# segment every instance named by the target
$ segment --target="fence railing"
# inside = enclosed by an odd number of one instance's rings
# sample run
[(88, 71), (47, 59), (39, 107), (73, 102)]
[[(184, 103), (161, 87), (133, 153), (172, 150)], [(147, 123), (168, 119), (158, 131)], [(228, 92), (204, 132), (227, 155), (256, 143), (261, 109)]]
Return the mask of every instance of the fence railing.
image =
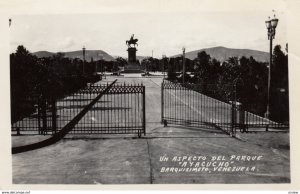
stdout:
[(236, 87), (233, 85), (227, 85), (205, 84), (175, 83), (168, 81), (164, 81), (162, 84), (162, 94), (161, 98), (162, 104), (162, 121), (165, 125), (168, 123), (195, 127), (214, 128), (219, 128), (231, 135), (235, 135), (236, 131), (245, 132), (251, 131), (274, 130), (285, 130), (288, 128), (288, 124), (284, 124), (272, 121), (250, 112), (244, 109), (241, 103), (236, 101)]
[[(89, 111), (80, 121), (70, 133), (73, 134), (137, 134), (140, 136), (145, 133), (145, 87), (141, 85), (115, 85), (108, 90), (102, 97)], [(97, 90), (103, 90), (104, 86), (93, 86), (77, 92), (67, 103), (67, 107), (73, 104), (74, 108), (70, 109), (66, 107), (66, 102), (62, 103), (61, 108), (61, 115), (66, 115), (71, 114), (70, 112), (75, 110), (80, 107), (85, 105), (85, 101), (89, 101), (89, 99), (93, 99), (97, 92)]]
[[(197, 84), (187, 84), (175, 83), (167, 81), (162, 82), (162, 121), (165, 125), (169, 123), (194, 127), (211, 128), (219, 128), (223, 130), (227, 133), (233, 135), (234, 132), (232, 122), (232, 106), (226, 96), (222, 96), (224, 101), (218, 100), (209, 96), (214, 94), (210, 87)], [(206, 93), (207, 95), (202, 94), (201, 91)], [(229, 88), (232, 86), (228, 86)]]
[[(145, 86), (141, 85), (119, 85), (115, 84), (98, 100), (70, 132), (70, 134), (137, 134), (140, 136), (145, 133)], [(66, 97), (48, 102), (49, 101), (38, 98), (37, 102), (36, 110), (31, 114), (13, 123), (12, 124), (12, 134), (53, 134), (57, 132), (61, 129), (68, 123), (84, 108), (102, 92), (106, 89), (108, 85), (103, 85), (90, 85)], [(43, 104), (39, 102), (43, 100)]]
[(56, 99), (52, 98), (47, 98), (43, 96), (33, 96), (32, 98), (28, 99), (24, 99), (23, 103), (22, 101), (23, 106), (27, 106), (30, 107), (30, 111), (24, 109), (20, 110), (23, 112), (21, 117), (14, 121), (13, 122), (11, 126), (12, 132), (14, 134), (20, 134), (21, 132), (24, 134), (51, 134), (56, 132)]

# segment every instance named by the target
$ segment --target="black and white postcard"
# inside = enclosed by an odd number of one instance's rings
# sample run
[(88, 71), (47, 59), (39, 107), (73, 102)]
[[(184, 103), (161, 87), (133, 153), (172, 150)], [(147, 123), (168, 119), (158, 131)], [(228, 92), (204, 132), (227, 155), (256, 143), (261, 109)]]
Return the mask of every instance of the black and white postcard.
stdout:
[(289, 25), (297, 19), (291, 19), (291, 11), (294, 1), (224, 1), (220, 0), (208, 1), (196, 0), (180, 1), (62, 1), (61, 7), (59, 1), (28, 2), (22, 5), (6, 2), (0, 3), (7, 7), (6, 28), (7, 38), (6, 67), (6, 93), (7, 99), (5, 112), (6, 124), (3, 128), (8, 146), (10, 174), (12, 186), (41, 185), (137, 185), (188, 184), (194, 186), (244, 184), (253, 187), (263, 184), (285, 189), (295, 188), (292, 160), (297, 163), (294, 153), (297, 127), (293, 124), (297, 118), (295, 78), (296, 40), (289, 37), (292, 30)]

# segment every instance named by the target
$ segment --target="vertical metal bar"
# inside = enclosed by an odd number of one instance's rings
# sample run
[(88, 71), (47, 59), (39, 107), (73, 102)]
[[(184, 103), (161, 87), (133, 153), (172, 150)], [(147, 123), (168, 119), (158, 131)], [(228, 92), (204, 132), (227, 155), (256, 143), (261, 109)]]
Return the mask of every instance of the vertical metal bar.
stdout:
[[(193, 121), (195, 121), (195, 115), (199, 113), (194, 111), (197, 107), (196, 106), (196, 100), (195, 102), (196, 95), (194, 86), (193, 85), (192, 92), (193, 96), (192, 101), (192, 106), (194, 110), (193, 109), (193, 114), (191, 114), (191, 121), (195, 122)], [(197, 124), (198, 125), (199, 125), (198, 121)]]
[(134, 103), (133, 99), (134, 101), (134, 95), (136, 91), (135, 90), (135, 86), (133, 83), (132, 87), (133, 91), (130, 92), (130, 101), (131, 99), (130, 105), (130, 109), (129, 109), (131, 113), (130, 116), (131, 114), (131, 130), (134, 130), (135, 126), (134, 125), (134, 115), (135, 117), (134, 110), (133, 101)]
[(139, 86), (135, 84), (135, 89), (138, 89), (134, 92), (133, 99), (134, 99), (133, 102), (132, 107), (134, 111), (133, 121), (134, 123), (133, 124), (134, 128), (137, 128), (136, 120), (137, 116), (136, 111), (136, 95), (138, 94)]
[[(171, 100), (171, 94), (169, 93), (173, 91), (169, 88), (173, 86), (170, 86), (170, 82), (169, 81), (168, 86), (165, 87), (166, 91), (165, 96), (166, 94), (167, 105), (168, 109), (167, 107), (167, 113), (168, 111), (167, 116), (169, 120), (171, 118), (170, 113), (171, 105), (170, 107), (171, 102), (172, 98)], [(177, 106), (176, 108), (176, 104), (174, 104), (175, 111), (176, 113)], [(176, 89), (175, 91), (175, 97), (176, 95)]]
[[(71, 106), (69, 107), (74, 107), (73, 110), (73, 115), (71, 116), (68, 115), (67, 119), (66, 117), (68, 123), (71, 119), (71, 117), (75, 116), (75, 115), (77, 112), (77, 106), (73, 106), (76, 105), (77, 105), (78, 102), (76, 103), (77, 102), (72, 100), (71, 102), (67, 103), (64, 104), (68, 104)], [(77, 92), (73, 95), (73, 99), (77, 100), (78, 96), (77, 98), (78, 92)], [(76, 125), (72, 131), (72, 133), (75, 133), (78, 128), (77, 126), (79, 125)], [(65, 112), (65, 108), (63, 111), (63, 114), (66, 114), (64, 113), (69, 111), (66, 110)]]
[(42, 123), (43, 121), (42, 134), (43, 134), (45, 135), (47, 127), (47, 120), (46, 115), (47, 117), (46, 112), (46, 100), (44, 96), (42, 96)]
[(124, 118), (125, 120), (124, 114), (125, 108), (126, 108), (124, 103), (123, 94), (124, 90), (122, 85), (119, 86), (120, 95), (121, 107), (122, 105), (123, 109), (121, 109), (120, 114), (121, 122), (122, 132), (126, 133), (125, 132), (126, 130), (125, 127), (125, 122)]
[[(169, 87), (165, 90), (167, 91), (166, 95), (167, 93), (168, 105), (168, 119), (172, 118), (171, 113), (172, 105), (171, 107), (172, 99), (172, 93), (173, 95), (173, 99), (174, 97), (174, 93), (173, 90), (174, 90), (175, 90), (175, 95), (176, 97), (176, 87), (174, 85), (170, 85), (173, 83), (169, 82), (169, 86), (168, 84)], [(174, 107), (175, 111), (174, 110), (175, 115), (178, 107), (178, 105), (177, 107), (176, 102), (174, 99), (174, 104), (175, 103), (173, 107)], [(172, 90), (172, 86), (173, 87), (175, 88)]]
[(116, 131), (120, 131), (120, 129), (118, 127), (118, 113), (119, 109), (118, 100), (118, 96), (117, 87), (113, 95), (113, 116), (114, 114), (113, 123), (114, 121), (113, 129)]
[[(105, 133), (105, 130), (104, 130), (106, 127), (106, 119), (105, 117), (106, 113), (105, 115), (106, 109), (105, 110), (106, 106), (106, 105), (108, 102), (107, 97), (107, 93), (103, 95), (104, 99), (103, 98), (103, 103), (101, 105), (101, 111), (102, 109), (101, 114), (101, 125), (100, 123), (101, 127), (101, 133)], [(103, 83), (102, 87), (105, 88), (105, 86)]]
[[(200, 89), (200, 93), (201, 91), (200, 96), (200, 106), (201, 112), (203, 115), (204, 110), (203, 112), (204, 108), (203, 110), (203, 104), (204, 98), (203, 100), (204, 95), (203, 97), (202, 85), (199, 85)], [(203, 117), (200, 116), (201, 122), (202, 124), (203, 122)]]
[(123, 113), (125, 118), (124, 123), (125, 133), (127, 133), (127, 118), (126, 107), (127, 109), (126, 104), (127, 106), (126, 100), (126, 96), (125, 89), (126, 91), (125, 81), (124, 84), (122, 88), (123, 89), (122, 94), (122, 95), (124, 99), (124, 104), (125, 108)]
[(137, 96), (138, 102), (137, 101), (138, 108), (137, 106), (138, 110), (139, 117), (138, 124), (138, 128), (140, 128), (142, 124), (141, 121), (142, 123), (142, 117), (141, 119), (142, 115), (141, 116), (142, 113), (140, 109), (140, 98), (142, 94), (142, 89), (142, 85), (140, 86), (141, 88), (141, 92), (139, 93), (138, 94), (138, 98)]
[[(179, 108), (178, 106), (178, 111), (174, 112), (176, 113), (175, 117), (176, 121), (178, 117), (181, 118), (181, 115), (183, 107), (181, 106), (182, 102), (176, 100), (181, 97), (182, 89), (178, 83), (177, 87), (178, 85), (178, 91), (176, 90), (174, 91), (177, 91), (176, 98), (175, 97), (175, 102), (178, 102)], [(178, 115), (179, 113), (179, 117)]]
[[(214, 103), (214, 123), (218, 125), (220, 124), (218, 124), (219, 116), (219, 115), (217, 111), (218, 111), (217, 104), (217, 102), (215, 94), (214, 95), (215, 98), (213, 99)], [(221, 126), (222, 128), (224, 127), (222, 126)]]
[(201, 95), (198, 90), (199, 85), (196, 85), (196, 96), (197, 110), (201, 112), (200, 113), (199, 115), (198, 113), (196, 118), (198, 123), (199, 121), (200, 125), (202, 125), (201, 121), (201, 117), (202, 111), (200, 108), (201, 99)]
[[(79, 92), (76, 92), (75, 97), (74, 95), (75, 101), (70, 102), (70, 105), (74, 107), (74, 110), (75, 114), (71, 116), (73, 117), (77, 112), (78, 106), (79, 101), (78, 103)], [(78, 123), (75, 127), (73, 131), (75, 134), (77, 132), (80, 126), (80, 123)], [(68, 119), (68, 123), (71, 118), (70, 116)], [(75, 111), (76, 109), (76, 113)]]
[(183, 86), (181, 87), (183, 87), (183, 91), (184, 105), (184, 119), (186, 123), (187, 119), (188, 113), (188, 108), (187, 104), (188, 102), (187, 103), (188, 99), (188, 93), (187, 89)]
[(114, 116), (113, 118), (114, 114), (114, 106), (115, 106), (114, 102), (115, 90), (110, 96), (111, 101), (110, 106), (110, 127), (111, 125), (109, 133), (118, 133), (117, 129), (116, 131), (115, 129), (114, 126), (115, 128), (114, 121)]
[(177, 108), (179, 108), (177, 112), (176, 111), (176, 115), (175, 119), (177, 119), (178, 117), (177, 117), (179, 113), (179, 118), (180, 118), (181, 118), (182, 106), (181, 107), (182, 102), (181, 101), (177, 101), (177, 100), (179, 96), (179, 100), (180, 99), (182, 91), (182, 89), (179, 84), (177, 85), (179, 90), (178, 90), (176, 98), (175, 97), (175, 102), (178, 102), (179, 107)]
[(188, 122), (190, 122), (190, 116), (192, 109), (190, 108), (191, 106), (191, 91), (188, 87), (187, 90), (187, 94), (188, 92), (187, 99), (188, 102), (186, 103), (188, 104), (187, 109), (188, 107), (187, 118)]
[[(131, 132), (132, 128), (131, 130), (132, 126), (132, 122), (131, 120), (132, 118), (132, 114), (131, 109), (132, 111), (131, 106), (131, 102), (132, 98), (131, 100), (132, 95), (132, 91), (129, 90), (128, 95), (127, 93), (128, 97), (128, 109), (129, 107), (128, 111), (129, 125), (129, 132)], [(132, 89), (132, 85), (131, 83), (129, 87)]]
[(231, 134), (233, 134), (234, 122), (234, 103), (232, 100), (231, 109)]
[[(93, 133), (97, 132), (95, 126), (95, 120), (96, 122), (95, 117), (95, 111), (94, 107), (95, 107), (97, 103), (96, 101), (96, 104), (93, 105), (93, 108), (92, 106), (88, 113), (89, 114), (91, 115), (90, 122), (91, 128), (90, 126), (91, 130), (90, 132)], [(97, 94), (95, 90), (94, 91), (94, 87), (91, 87), (92, 91), (92, 97), (91, 102), (97, 95), (95, 94)], [(89, 126), (88, 127), (89, 129)]]
[(161, 85), (161, 123), (163, 123), (164, 115), (164, 82), (162, 82)]
[[(106, 133), (110, 133), (109, 132), (111, 126), (110, 119), (111, 116), (110, 113), (110, 109), (112, 101), (112, 98), (111, 100), (113, 93), (108, 93), (107, 96), (107, 101), (108, 101), (107, 105), (107, 109), (105, 109), (107, 112), (107, 124)], [(106, 86), (107, 88), (108, 86), (108, 82)]]
[(120, 87), (118, 86), (116, 86), (118, 98), (117, 99), (118, 103), (118, 107), (121, 107), (121, 111), (119, 108), (118, 110), (118, 114), (117, 112), (118, 117), (118, 121), (117, 119), (118, 125), (117, 125), (119, 130), (120, 128), (121, 130), (120, 126), (123, 126), (119, 124), (122, 122), (122, 118), (120, 114), (121, 114), (122, 108), (123, 107), (122, 102), (122, 98), (120, 98), (121, 94), (120, 96)]
[(40, 98), (38, 98), (38, 116), (37, 114), (38, 120), (38, 134), (41, 134), (41, 122), (40, 124), (41, 120), (41, 105)]
[(124, 82), (124, 87), (125, 91), (124, 92), (125, 102), (126, 110), (125, 108), (126, 122), (126, 128), (127, 132), (125, 133), (129, 133), (131, 131), (129, 130), (130, 124), (129, 126), (130, 122), (130, 119), (129, 112), (127, 108), (129, 107), (129, 99), (130, 101), (128, 89), (130, 88), (130, 85), (129, 84), (127, 85), (126, 86)]
[(145, 136), (146, 134), (146, 114), (145, 99), (145, 86), (143, 86), (143, 96), (142, 94), (143, 98), (143, 130)]

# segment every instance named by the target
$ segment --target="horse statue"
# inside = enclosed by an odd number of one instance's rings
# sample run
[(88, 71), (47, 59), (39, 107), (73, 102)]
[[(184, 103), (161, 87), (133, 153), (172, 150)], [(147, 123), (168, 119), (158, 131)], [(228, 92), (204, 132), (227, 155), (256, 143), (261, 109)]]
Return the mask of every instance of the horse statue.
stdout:
[(138, 40), (139, 39), (134, 39), (134, 35), (133, 33), (130, 39), (131, 40), (126, 40), (126, 45), (131, 48), (132, 48), (131, 46), (133, 43), (134, 48), (136, 44), (138, 46), (137, 42)]

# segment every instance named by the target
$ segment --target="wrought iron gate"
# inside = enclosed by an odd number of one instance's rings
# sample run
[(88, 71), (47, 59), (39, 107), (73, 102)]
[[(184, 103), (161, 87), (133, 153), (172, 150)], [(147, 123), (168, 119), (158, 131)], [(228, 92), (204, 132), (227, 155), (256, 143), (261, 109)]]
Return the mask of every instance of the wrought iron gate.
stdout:
[(288, 124), (279, 123), (263, 117), (245, 109), (245, 103), (242, 98), (239, 97), (239, 91), (236, 84), (228, 85), (207, 84), (175, 83), (168, 81), (164, 81), (162, 84), (161, 99), (162, 104), (161, 108), (162, 110), (161, 120), (166, 126), (168, 123), (193, 127), (216, 128), (221, 129), (232, 136), (235, 136), (237, 130), (241, 132), (258, 131), (267, 131), (271, 129), (275, 131), (287, 131), (289, 126)]
[(99, 94), (103, 93), (102, 97), (93, 105), (69, 133), (70, 134), (138, 134), (139, 138), (143, 133), (145, 136), (145, 124), (146, 120), (145, 115), (145, 86), (141, 85), (121, 85), (115, 84), (106, 91), (104, 91), (109, 85), (104, 84), (100, 85), (90, 85), (74, 93), (63, 98), (50, 101), (45, 101), (37, 100), (36, 105), (36, 110), (24, 117), (12, 123), (12, 133), (23, 134), (54, 134), (58, 132), (95, 99)]
[[(78, 123), (75, 127), (70, 133), (73, 134), (138, 134), (139, 138), (143, 133), (145, 136), (145, 86), (139, 85), (120, 85), (116, 84), (111, 87), (87, 113)], [(89, 101), (94, 98), (98, 94), (106, 88), (102, 85), (94, 85), (79, 91), (75, 95), (71, 97), (70, 102)], [(62, 112), (69, 110), (63, 108)], [(63, 112), (62, 115), (66, 115)]]
[[(215, 128), (219, 128), (223, 130), (227, 133), (233, 136), (235, 135), (235, 128), (233, 124), (233, 116), (235, 116), (231, 113), (235, 111), (230, 100), (231, 96), (215, 92), (215, 85), (186, 84), (179, 83), (175, 83), (168, 81), (164, 81), (162, 84), (162, 117), (161, 119), (165, 126), (170, 123), (173, 124), (195, 127)], [(224, 86), (228, 90), (232, 90), (232, 85)]]
[(22, 103), (23, 105), (19, 115), (17, 118), (12, 119), (12, 124), (11, 128), (13, 134), (38, 134), (43, 135), (56, 133), (57, 128), (56, 117), (57, 117), (56, 112), (56, 99), (51, 97), (46, 97), (42, 95), (37, 95), (27, 99), (23, 99)]

